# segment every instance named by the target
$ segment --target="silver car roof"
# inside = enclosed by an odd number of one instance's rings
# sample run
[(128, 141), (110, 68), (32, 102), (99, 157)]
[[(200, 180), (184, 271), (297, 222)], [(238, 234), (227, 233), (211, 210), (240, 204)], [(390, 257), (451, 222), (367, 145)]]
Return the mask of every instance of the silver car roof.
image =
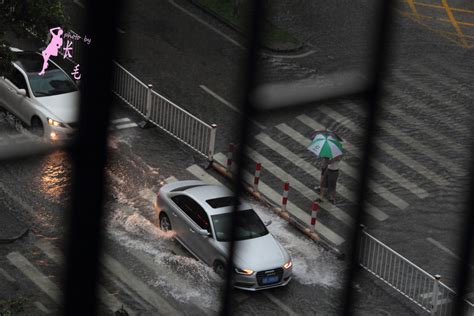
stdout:
[[(233, 196), (233, 192), (227, 188), (221, 185), (215, 185), (205, 184), (203, 181), (203, 185), (190, 188), (183, 191), (189, 196), (199, 203), (205, 210), (208, 215), (213, 215), (227, 213), (232, 212), (233, 208), (232, 206), (217, 208), (213, 208), (205, 201), (211, 199)], [(250, 205), (246, 203), (241, 201), (239, 206), (239, 210), (247, 209), (251, 209)]]

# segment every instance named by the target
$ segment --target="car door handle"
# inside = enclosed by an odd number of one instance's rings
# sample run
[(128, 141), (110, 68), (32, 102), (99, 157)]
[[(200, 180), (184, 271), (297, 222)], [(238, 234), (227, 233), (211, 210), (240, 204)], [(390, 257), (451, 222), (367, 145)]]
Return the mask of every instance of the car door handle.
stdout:
[(177, 217), (177, 214), (174, 212), (172, 212), (172, 215), (175, 217)]
[(195, 231), (191, 228), (189, 230), (191, 233), (195, 233)]

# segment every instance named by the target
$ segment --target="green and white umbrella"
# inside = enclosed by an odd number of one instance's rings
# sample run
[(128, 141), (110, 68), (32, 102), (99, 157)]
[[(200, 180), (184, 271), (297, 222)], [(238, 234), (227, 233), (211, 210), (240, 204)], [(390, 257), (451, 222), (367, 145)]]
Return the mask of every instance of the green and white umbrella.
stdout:
[(343, 154), (343, 147), (341, 143), (337, 139), (330, 135), (318, 134), (313, 138), (313, 140), (307, 148), (317, 156), (322, 158), (323, 157), (331, 159), (335, 157), (339, 156)]

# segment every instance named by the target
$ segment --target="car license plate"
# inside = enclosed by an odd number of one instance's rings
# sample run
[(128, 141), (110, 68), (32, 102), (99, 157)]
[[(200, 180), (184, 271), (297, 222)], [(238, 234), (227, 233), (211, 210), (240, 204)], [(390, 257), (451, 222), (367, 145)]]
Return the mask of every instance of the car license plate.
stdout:
[(268, 277), (263, 277), (262, 280), (262, 284), (271, 284), (275, 283), (279, 281), (279, 277), (277, 276), (266, 276)]

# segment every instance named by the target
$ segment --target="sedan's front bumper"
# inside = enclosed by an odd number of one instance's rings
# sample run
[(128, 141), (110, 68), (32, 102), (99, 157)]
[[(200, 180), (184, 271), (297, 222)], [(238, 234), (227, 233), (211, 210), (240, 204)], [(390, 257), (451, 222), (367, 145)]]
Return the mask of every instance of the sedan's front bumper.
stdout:
[[(254, 273), (253, 275), (249, 276), (238, 274), (234, 274), (234, 284), (233, 284), (235, 288), (250, 291), (255, 291), (284, 286), (290, 282), (292, 278), (292, 268), (288, 269), (283, 269), (283, 272), (278, 282), (273, 283), (269, 284), (262, 284), (261, 281), (259, 283), (257, 276), (258, 273)], [(264, 271), (260, 272), (261, 273)]]
[(46, 129), (45, 128), (45, 133), (44, 137), (50, 141), (63, 141), (71, 139), (76, 131), (76, 130), (71, 128), (65, 127), (67, 128), (52, 126), (48, 125)]

